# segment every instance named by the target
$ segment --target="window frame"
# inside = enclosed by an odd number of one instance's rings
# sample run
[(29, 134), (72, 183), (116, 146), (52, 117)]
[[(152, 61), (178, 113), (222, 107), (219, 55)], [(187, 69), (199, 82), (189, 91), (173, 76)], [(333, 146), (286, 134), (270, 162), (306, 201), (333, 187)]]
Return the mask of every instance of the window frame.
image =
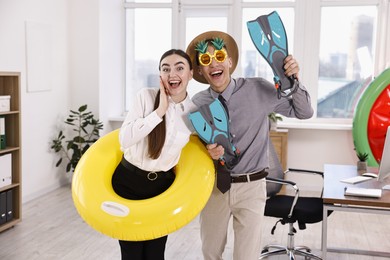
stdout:
[[(172, 47), (177, 48), (185, 49), (185, 14), (184, 10), (204, 8), (214, 8), (221, 6), (229, 9), (228, 20), (228, 32), (236, 39), (239, 46), (241, 45), (242, 33), (242, 14), (243, 8), (263, 8), (286, 7), (294, 8), (295, 13), (294, 30), (294, 50), (290, 51), (299, 62), (301, 70), (300, 75), (301, 80), (307, 88), (312, 98), (312, 104), (316, 115), (317, 109), (317, 105), (319, 58), (320, 34), (321, 20), (321, 8), (335, 6), (355, 6), (376, 5), (378, 9), (377, 22), (376, 26), (377, 30), (375, 41), (374, 68), (374, 75), (379, 75), (386, 67), (390, 66), (390, 0), (309, 0), (253, 2), (246, 2), (243, 0), (231, 0), (227, 1), (219, 0), (173, 0), (169, 3), (155, 3), (151, 2), (143, 3), (124, 2), (124, 8), (172, 8)], [(297, 120), (288, 118), (279, 124), (283, 127), (292, 128), (344, 129), (352, 129), (352, 118), (318, 118), (315, 116), (311, 119), (297, 122)], [(237, 75), (241, 75), (241, 66), (238, 66), (233, 76)]]

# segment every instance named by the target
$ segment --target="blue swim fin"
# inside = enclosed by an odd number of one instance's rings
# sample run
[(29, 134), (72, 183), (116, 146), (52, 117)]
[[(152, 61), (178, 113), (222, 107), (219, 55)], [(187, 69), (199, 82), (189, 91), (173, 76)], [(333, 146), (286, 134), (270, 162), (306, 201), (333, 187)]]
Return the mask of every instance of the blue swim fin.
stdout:
[(220, 162), (228, 167), (228, 168), (233, 166), (237, 163), (238, 151), (233, 144), (229, 140), (230, 133), (229, 131), (228, 116), (221, 102), (217, 98), (210, 104), (201, 106), (198, 111), (193, 112), (189, 114), (189, 118), (195, 130), (203, 141), (208, 144), (217, 143), (223, 146), (225, 150), (224, 156), (220, 158)]
[(285, 29), (282, 21), (275, 10), (271, 14), (260, 16), (254, 20), (246, 22), (250, 36), (256, 48), (272, 68), (274, 75), (274, 80), (276, 88), (280, 91), (284, 91), (293, 87), (295, 83), (295, 79), (292, 77), (286, 77), (284, 74), (283, 62), (288, 54), (288, 43)]

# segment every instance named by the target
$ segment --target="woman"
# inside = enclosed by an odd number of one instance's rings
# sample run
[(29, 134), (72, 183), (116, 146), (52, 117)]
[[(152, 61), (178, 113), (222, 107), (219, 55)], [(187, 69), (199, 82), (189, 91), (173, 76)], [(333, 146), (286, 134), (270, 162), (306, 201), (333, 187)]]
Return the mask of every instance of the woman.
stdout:
[[(189, 140), (192, 129), (187, 119), (187, 114), (195, 110), (195, 106), (191, 101), (187, 93), (187, 86), (193, 75), (192, 64), (188, 55), (183, 50), (171, 49), (162, 55), (159, 66), (160, 76), (160, 89), (146, 88), (140, 90), (133, 107), (129, 112), (120, 130), (119, 138), (124, 157), (114, 172), (112, 182), (115, 192), (125, 198), (135, 200), (144, 199), (156, 196), (166, 190), (172, 183), (175, 176), (172, 168), (177, 164), (182, 149)], [(167, 240), (167, 236), (147, 241), (119, 241), (121, 249), (122, 259), (141, 260), (153, 260), (164, 259), (165, 245)]]

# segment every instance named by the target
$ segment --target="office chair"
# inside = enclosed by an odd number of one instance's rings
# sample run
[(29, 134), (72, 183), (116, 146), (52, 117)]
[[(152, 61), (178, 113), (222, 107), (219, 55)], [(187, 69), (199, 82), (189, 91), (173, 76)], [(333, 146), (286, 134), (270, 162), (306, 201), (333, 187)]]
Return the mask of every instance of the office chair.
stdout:
[[(267, 182), (267, 194), (268, 198), (266, 202), (265, 211), (265, 216), (279, 218), (271, 231), (273, 235), (278, 223), (289, 225), (288, 237), (286, 246), (280, 245), (268, 245), (263, 248), (259, 259), (261, 259), (275, 255), (287, 254), (290, 260), (294, 260), (296, 255), (300, 255), (305, 257), (305, 259), (317, 259), (321, 260), (321, 258), (311, 253), (311, 249), (305, 246), (294, 246), (294, 234), (296, 230), (293, 223), (297, 223), (300, 230), (306, 229), (306, 224), (316, 223), (322, 221), (323, 217), (323, 212), (322, 191), (320, 197), (299, 197), (299, 189), (295, 182), (283, 179), (287, 173), (294, 172), (313, 174), (319, 175), (323, 178), (323, 172), (314, 171), (290, 169), (284, 173), (272, 143), (270, 139), (269, 155), (270, 159), (270, 165), (269, 174), (266, 178)], [(287, 185), (292, 187), (294, 191), (294, 196), (288, 195), (280, 194), (283, 185)]]

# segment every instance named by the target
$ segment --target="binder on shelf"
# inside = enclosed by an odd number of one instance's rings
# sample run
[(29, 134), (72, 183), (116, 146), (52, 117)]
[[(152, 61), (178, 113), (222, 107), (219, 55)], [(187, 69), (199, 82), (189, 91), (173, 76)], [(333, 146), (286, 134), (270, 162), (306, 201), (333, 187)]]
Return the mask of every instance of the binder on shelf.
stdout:
[(10, 111), (10, 102), (11, 96), (9, 95), (0, 95), (0, 112), (6, 112)]
[(6, 193), (6, 220), (7, 222), (12, 220), (13, 218), (13, 190), (8, 190)]
[(0, 155), (0, 188), (7, 186), (12, 184), (12, 156), (10, 153), (6, 153), (8, 154)]
[(1, 192), (0, 195), (0, 225), (6, 223), (6, 192)]
[(0, 116), (0, 149), (5, 149), (6, 147), (6, 142), (5, 125), (5, 118), (4, 116)]

